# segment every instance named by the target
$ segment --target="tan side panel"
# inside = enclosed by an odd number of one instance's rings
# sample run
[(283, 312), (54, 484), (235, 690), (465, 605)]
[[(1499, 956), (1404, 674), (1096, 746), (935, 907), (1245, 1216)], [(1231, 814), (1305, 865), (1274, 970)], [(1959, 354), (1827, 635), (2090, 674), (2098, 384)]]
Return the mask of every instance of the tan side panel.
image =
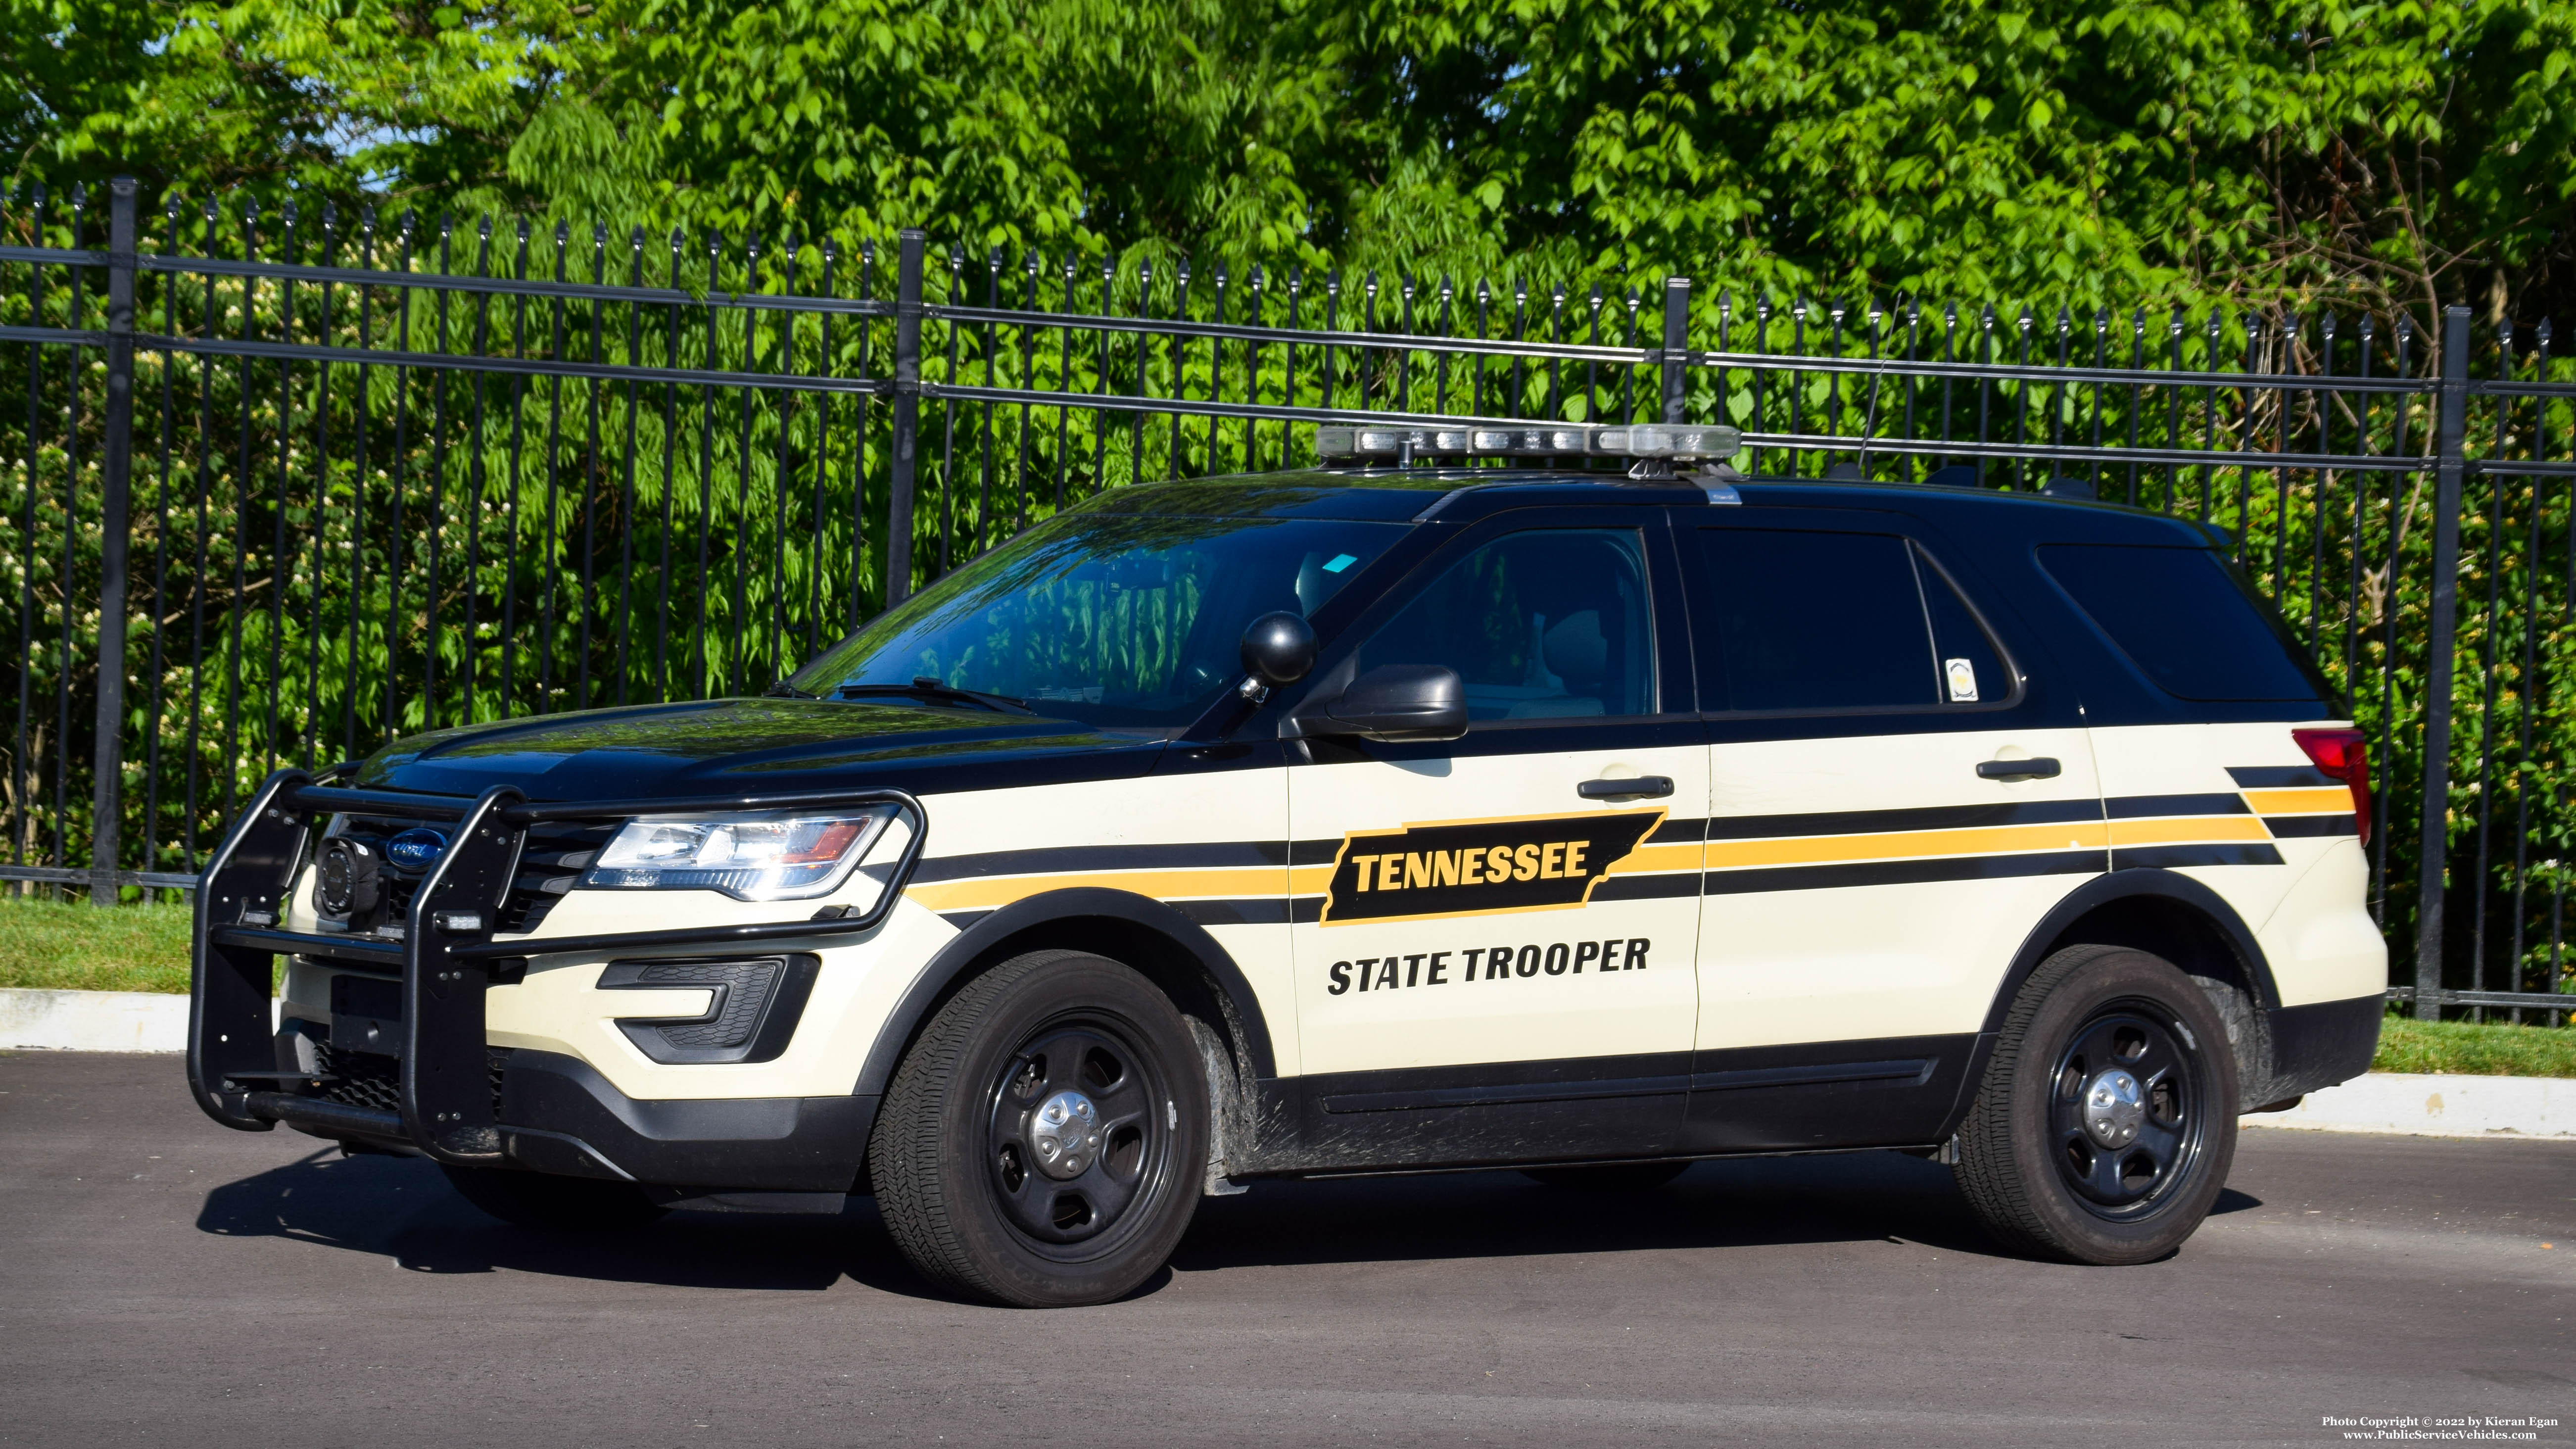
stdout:
[[(2092, 747), (2082, 730), (2024, 730), (1723, 744), (1712, 750), (1710, 885), (1703, 907), (1698, 1045), (1706, 1049), (1978, 1030), (2011, 957), (2040, 916), (2093, 875), (2069, 856), (2098, 857), (2110, 835), (2098, 818), (1930, 829), (1860, 820), (1831, 835), (1799, 819), (1834, 812), (1889, 812), (1977, 806), (2064, 805), (2068, 814), (2099, 816)], [(2062, 769), (2055, 778), (1995, 782), (1975, 774), (1981, 760), (2054, 757)], [(1909, 868), (1946, 869), (1966, 878), (1835, 885), (1836, 872), (1900, 874)], [(1729, 839), (1745, 817), (1781, 817), (1776, 834)], [(1778, 889), (1727, 889), (1734, 871), (1769, 871)], [(2050, 873), (1977, 877), (1977, 869), (2039, 869)]]
[(2322, 855), (2285, 894), (2277, 910), (2256, 932), (2284, 1006), (2349, 999), (2383, 993), (2390, 981), (2387, 941), (2367, 909), (2368, 867), (2366, 856), (2355, 838), (2327, 841)]
[[(1689, 1047), (1697, 994), (1691, 966), (1697, 929), (1696, 847), (1641, 844), (1592, 889), (1591, 900), (1556, 907), (1303, 923), (1294, 927), (1303, 1072), (1313, 1073), (1679, 1051)], [(1638, 749), (1581, 749), (1397, 764), (1361, 762), (1301, 767), (1290, 772), (1293, 821), (1300, 838), (1344, 840), (1364, 851), (1385, 832), (1423, 825), (1633, 812), (1694, 819), (1706, 806), (1706, 749), (1704, 745)], [(1586, 779), (1641, 775), (1670, 776), (1676, 793), (1666, 800), (1588, 804), (1574, 790)], [(1634, 875), (1675, 879), (1675, 895), (1618, 900), (1608, 887)], [(1602, 942), (1617, 941), (1623, 967), (1636, 941), (1638, 969), (1599, 970)], [(1358, 989), (1359, 962), (1381, 973), (1394, 960), (1394, 984)], [(1514, 963), (1508, 975), (1488, 975), (1490, 955), (1507, 949)], [(1531, 975), (1519, 974), (1523, 950), (1532, 948)], [(1592, 959), (1579, 974), (1573, 968), (1589, 943)], [(1478, 963), (1473, 980), (1465, 974), (1470, 951)]]

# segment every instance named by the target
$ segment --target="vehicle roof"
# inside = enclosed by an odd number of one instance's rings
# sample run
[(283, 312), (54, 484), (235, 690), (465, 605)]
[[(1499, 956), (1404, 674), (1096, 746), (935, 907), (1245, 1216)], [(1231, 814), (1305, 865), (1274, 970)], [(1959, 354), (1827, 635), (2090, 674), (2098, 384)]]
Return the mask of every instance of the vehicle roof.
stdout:
[[(1509, 509), (1552, 506), (1715, 506), (1697, 479), (1634, 480), (1609, 472), (1550, 468), (1454, 467), (1319, 468), (1160, 482), (1111, 490), (1082, 505), (1085, 512), (1243, 517), (1302, 517), (1361, 521), (1466, 523)], [(1980, 527), (2007, 526), (2007, 518), (2069, 539), (2120, 539), (2205, 546), (2225, 538), (2207, 525), (2116, 503), (2002, 490), (1869, 481), (1753, 476), (1729, 480), (1745, 507), (1890, 510), (1938, 517), (1971, 515)]]

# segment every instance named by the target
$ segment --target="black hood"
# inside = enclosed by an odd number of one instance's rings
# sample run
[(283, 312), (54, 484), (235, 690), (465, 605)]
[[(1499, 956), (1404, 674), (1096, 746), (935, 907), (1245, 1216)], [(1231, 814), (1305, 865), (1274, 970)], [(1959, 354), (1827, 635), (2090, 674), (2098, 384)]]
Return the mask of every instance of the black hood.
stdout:
[(1142, 776), (1163, 748), (1160, 736), (1105, 732), (1075, 721), (897, 702), (840, 702), (762, 697), (590, 711), (417, 734), (389, 745), (364, 762), (358, 785), (469, 797), (497, 784), (511, 784), (538, 801), (718, 797), (885, 785), (923, 794)]

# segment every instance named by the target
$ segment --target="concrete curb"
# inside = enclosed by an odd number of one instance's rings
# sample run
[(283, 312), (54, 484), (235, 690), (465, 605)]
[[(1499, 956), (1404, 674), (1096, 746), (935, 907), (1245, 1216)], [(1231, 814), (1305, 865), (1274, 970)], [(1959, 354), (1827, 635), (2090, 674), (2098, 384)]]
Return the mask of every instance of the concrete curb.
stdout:
[(39, 1049), (120, 1052), (184, 1052), (190, 1006), (188, 996), (162, 993), (21, 989), (0, 989), (0, 1049)]
[(2250, 1115), (2240, 1119), (2243, 1126), (2452, 1137), (2511, 1137), (2576, 1140), (2576, 1079), (2438, 1074), (2372, 1073), (2310, 1095), (2289, 1112)]

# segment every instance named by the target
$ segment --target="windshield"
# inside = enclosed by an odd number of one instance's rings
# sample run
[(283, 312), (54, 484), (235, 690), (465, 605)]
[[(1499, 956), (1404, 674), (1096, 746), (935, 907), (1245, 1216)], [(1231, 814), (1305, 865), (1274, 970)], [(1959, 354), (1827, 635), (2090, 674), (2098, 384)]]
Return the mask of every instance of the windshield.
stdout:
[(853, 686), (932, 687), (1006, 697), (1043, 713), (1103, 726), (1178, 728), (1192, 722), (1243, 676), (1238, 644), (1249, 621), (1274, 609), (1310, 614), (1411, 525), (1300, 519), (1085, 514), (1053, 519), (885, 613), (794, 675), (789, 685), (820, 697), (866, 697)]

